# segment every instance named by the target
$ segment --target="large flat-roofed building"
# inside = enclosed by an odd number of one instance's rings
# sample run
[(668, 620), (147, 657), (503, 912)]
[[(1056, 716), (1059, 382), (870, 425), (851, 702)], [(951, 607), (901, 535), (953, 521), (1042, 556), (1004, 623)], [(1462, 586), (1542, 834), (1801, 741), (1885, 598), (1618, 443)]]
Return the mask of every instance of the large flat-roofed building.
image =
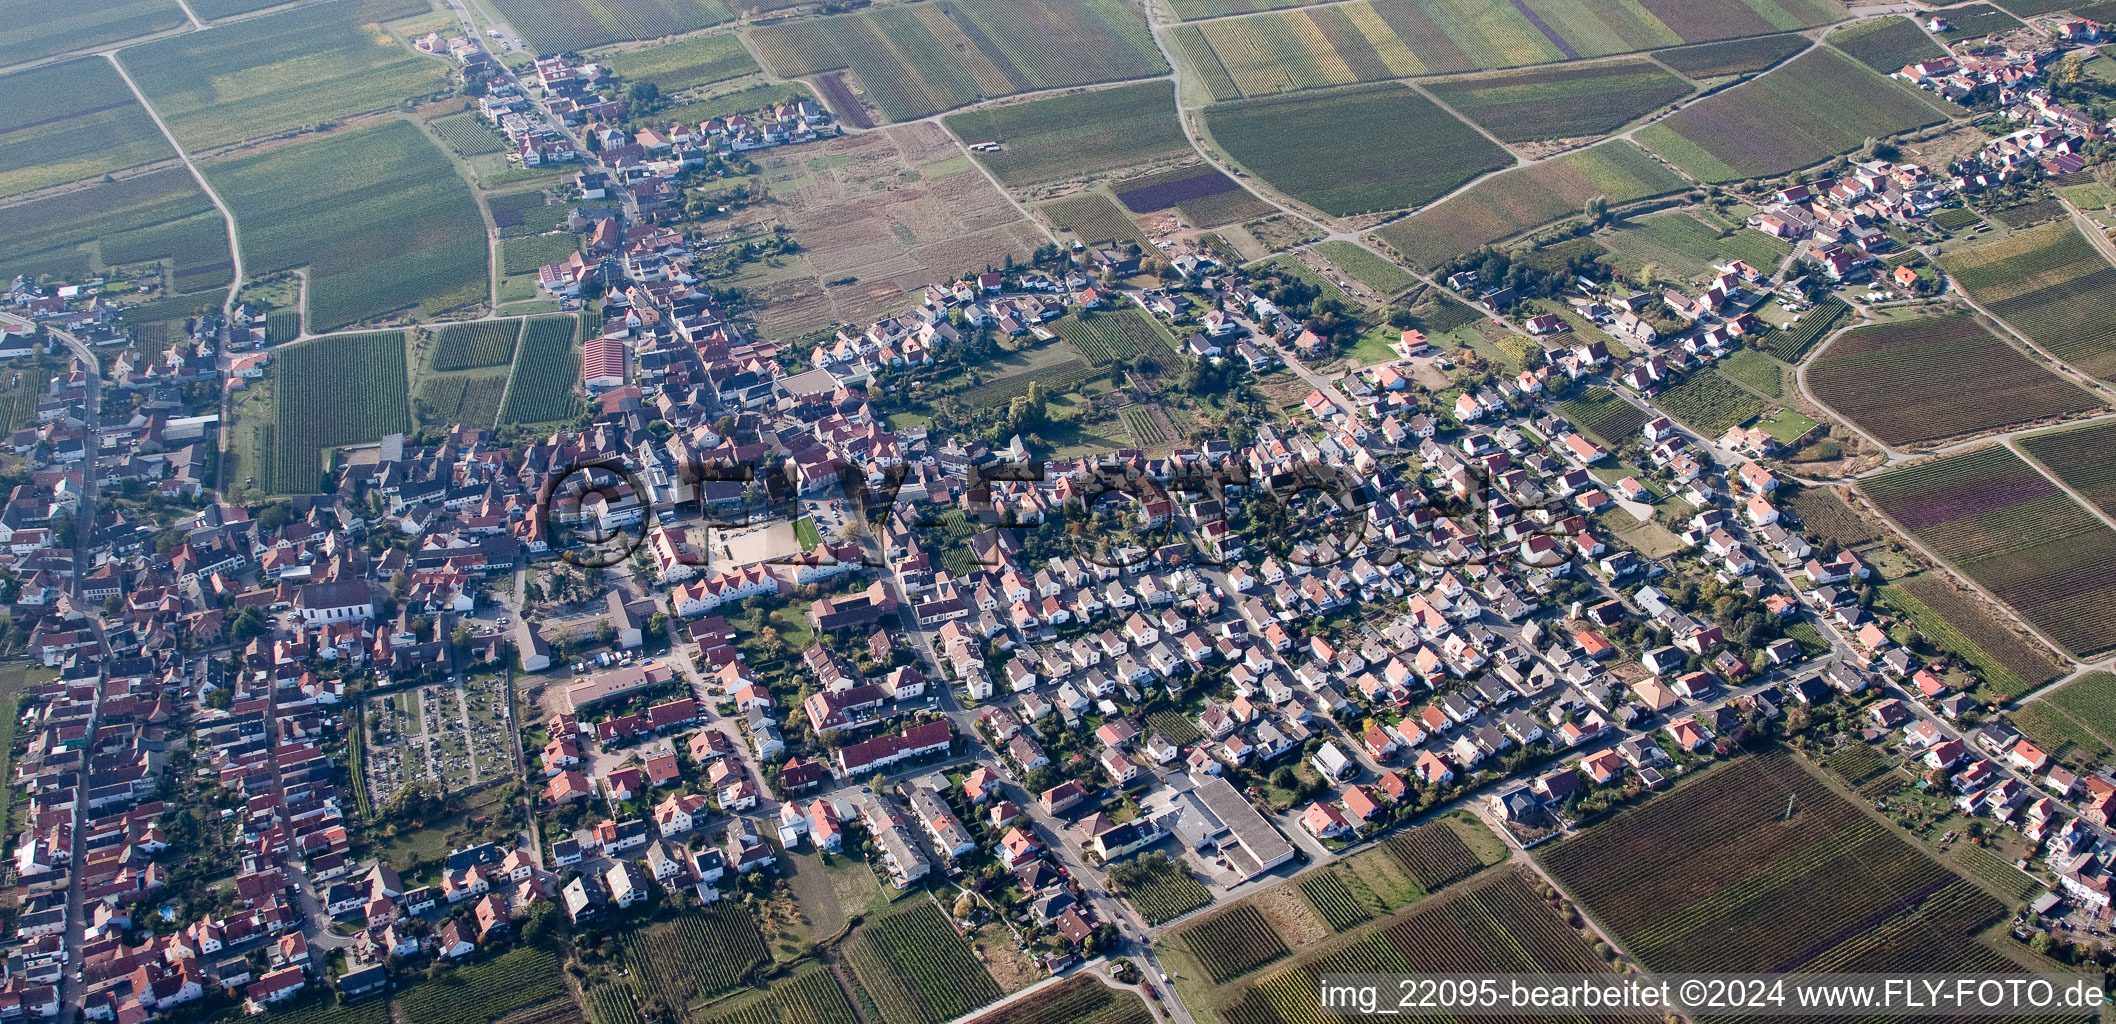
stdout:
[(1246, 880), (1293, 859), (1294, 847), (1225, 779), (1215, 778), (1197, 787), (1194, 791), (1210, 813), (1227, 827), (1231, 835), (1220, 839), (1219, 848), (1231, 867)]
[(567, 697), (572, 710), (579, 711), (604, 701), (621, 698), (661, 684), (674, 678), (673, 667), (655, 662), (622, 667), (594, 675), (568, 686)]

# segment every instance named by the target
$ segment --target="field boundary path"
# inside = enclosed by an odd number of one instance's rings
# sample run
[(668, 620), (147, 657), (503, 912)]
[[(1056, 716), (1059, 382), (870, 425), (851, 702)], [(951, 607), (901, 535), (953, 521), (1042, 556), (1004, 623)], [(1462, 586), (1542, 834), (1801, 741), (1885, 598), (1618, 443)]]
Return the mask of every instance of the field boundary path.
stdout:
[[(202, 190), (220, 212), (226, 224), (232, 264), (232, 278), (223, 307), (224, 317), (231, 313), (245, 278), (237, 221), (231, 209), (218, 194), (160, 115), (117, 58), (117, 50), (113, 49), (101, 54), (114, 69), (166, 139)], [(304, 285), (303, 302), (306, 307), (307, 290)]]

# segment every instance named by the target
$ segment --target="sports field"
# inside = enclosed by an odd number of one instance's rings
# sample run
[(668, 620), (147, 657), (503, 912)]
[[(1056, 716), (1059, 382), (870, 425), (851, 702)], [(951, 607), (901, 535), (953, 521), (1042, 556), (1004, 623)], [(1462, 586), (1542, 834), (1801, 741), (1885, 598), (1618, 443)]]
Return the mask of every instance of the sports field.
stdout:
[(1813, 396), (1888, 445), (1903, 445), (1986, 430), (2101, 407), (2093, 395), (1999, 340), (1966, 312), (1899, 321), (1857, 328), (1836, 337), (1809, 366), (1807, 380)]
[(403, 0), (348, 0), (286, 11), (127, 48), (119, 54), (125, 68), (186, 149), (192, 151), (317, 125), (362, 113), (393, 108), (407, 98), (449, 89), (447, 65), (403, 45), (380, 28), (379, 22), (425, 11), (427, 6)]
[(66, 3), (53, 3), (48, 0), (0, 0), (0, 66), (11, 66), (62, 53), (86, 50), (112, 43), (182, 26), (187, 20), (175, 0), (78, 0)]
[(972, 157), (985, 165), (1004, 185), (1017, 186), (1077, 178), (1192, 154), (1177, 112), (1172, 83), (1156, 81), (985, 108), (951, 115), (943, 119), (948, 129), (967, 144), (1003, 142), (1005, 148), (996, 152), (972, 152)]
[[(21, 273), (47, 273), (77, 279), (110, 266), (166, 259), (173, 269), (172, 291), (193, 292), (226, 288), (233, 271), (224, 220), (188, 172), (179, 166), (41, 198), (8, 209), (0, 217), (0, 281)], [(185, 303), (185, 311), (198, 303)]]
[(1701, 181), (1722, 182), (1780, 174), (1859, 148), (1866, 138), (1884, 138), (1944, 120), (1912, 87), (1881, 76), (1831, 49), (1815, 49), (1760, 77), (1704, 99), (1636, 133), (1637, 141)]
[(1462, 0), (1359, 0), (1190, 24), (1171, 36), (1217, 98), (1230, 98), (1223, 89), (1245, 96), (1397, 78), (1517, 67), (1803, 29), (1844, 19), (1848, 12), (1834, 0), (1780, 2), (1733, 0), (1522, 0), (1509, 4)]
[(2116, 379), (2116, 271), (2093, 244), (2076, 230), (2068, 218), (2014, 234), (1993, 243), (1944, 253), (1938, 263), (1978, 302), (2023, 335), (2077, 369), (2102, 379)]
[(0, 94), (9, 100), (0, 110), (0, 197), (93, 177), (175, 156), (174, 152), (112, 66), (98, 57), (36, 68), (0, 78)]
[(1512, 155), (1434, 103), (1405, 86), (1393, 83), (1354, 90), (1214, 106), (1203, 112), (1206, 127), (1213, 140), (1239, 165), (1287, 194), (1333, 216), (1413, 207), (1427, 203), (1481, 174), (1514, 164)]
[(865, 101), (893, 120), (911, 120), (985, 99), (1036, 90), (1155, 76), (1168, 72), (1138, 10), (1118, 0), (940, 0), (936, 3), (884, 8), (760, 27), (750, 38), (764, 64), (782, 78), (849, 69), (865, 90)]
[(1691, 84), (1647, 60), (1628, 60), (1577, 66), (1561, 66), (1471, 76), (1422, 83), (1435, 97), (1506, 142), (1522, 142), (1604, 135), (1692, 93)]
[(255, 274), (308, 266), (310, 330), (320, 334), (413, 307), (427, 314), (476, 302), (488, 297), (488, 257), (483, 220), (465, 183), (425, 134), (407, 122), (393, 120), (371, 127), (270, 150), (204, 168), (220, 195), (236, 212), (247, 268)]
[(1480, 246), (1581, 213), (1587, 200), (1600, 195), (1616, 205), (1682, 190), (1689, 183), (1626, 140), (1613, 141), (1498, 175), (1409, 218), (1383, 227), (1377, 234), (1407, 260), (1421, 267), (1430, 268)]

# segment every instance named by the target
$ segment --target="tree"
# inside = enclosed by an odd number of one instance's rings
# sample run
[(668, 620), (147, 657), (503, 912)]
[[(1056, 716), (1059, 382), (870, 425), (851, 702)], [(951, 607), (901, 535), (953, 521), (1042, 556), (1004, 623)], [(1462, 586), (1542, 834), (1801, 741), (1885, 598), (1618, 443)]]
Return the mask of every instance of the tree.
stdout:
[(244, 609), (236, 618), (230, 628), (231, 637), (238, 643), (244, 643), (268, 632), (269, 624), (262, 612), (253, 606)]
[(1598, 226), (1607, 222), (1609, 215), (1609, 201), (1606, 196), (1597, 195), (1588, 199), (1585, 204), (1584, 211), (1589, 221)]
[(467, 648), (475, 638), (475, 633), (467, 623), (459, 623), (451, 633), (450, 638), (452, 645), (458, 648)]

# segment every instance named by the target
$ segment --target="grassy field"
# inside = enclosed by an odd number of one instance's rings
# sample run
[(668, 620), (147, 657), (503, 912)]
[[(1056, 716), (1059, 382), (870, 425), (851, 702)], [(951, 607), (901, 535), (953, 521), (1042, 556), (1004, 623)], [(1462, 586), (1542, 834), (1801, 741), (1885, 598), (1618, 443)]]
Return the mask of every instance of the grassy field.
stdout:
[(1615, 205), (1682, 190), (1688, 182), (1626, 140), (1614, 140), (1531, 166), (1499, 174), (1410, 218), (1383, 227), (1376, 233), (1411, 264), (1429, 269), (1479, 247), (1582, 212), (1586, 201), (1600, 195)]
[(1722, 182), (1780, 174), (1859, 148), (1867, 137), (1883, 138), (1943, 120), (1910, 86), (1882, 77), (1833, 50), (1817, 48), (1762, 76), (1714, 95), (1637, 132), (1637, 141), (1701, 181)]
[(865, 101), (894, 121), (914, 119), (984, 99), (1035, 90), (1154, 76), (1168, 71), (1152, 41), (1142, 14), (1117, 0), (947, 0), (941, 3), (873, 9), (807, 21), (789, 22), (757, 28), (750, 38), (764, 64), (780, 77), (798, 77), (836, 69), (849, 69), (865, 90)]
[(1171, 83), (1149, 82), (991, 107), (951, 115), (943, 120), (950, 131), (968, 144), (1004, 141), (1004, 150), (971, 154), (1004, 183), (1011, 186), (1070, 180), (1192, 153), (1177, 113)]
[(1054, 228), (1071, 234), (1085, 244), (1131, 241), (1144, 245), (1148, 244), (1146, 237), (1115, 202), (1101, 193), (1087, 192), (1043, 203), (1037, 210)]
[(1691, 84), (1648, 60), (1631, 60), (1587, 65), (1529, 69), (1425, 82), (1426, 89), (1443, 102), (1507, 143), (1603, 135), (1693, 92)]
[(1836, 337), (1809, 366), (1807, 380), (1813, 396), (1884, 443), (1899, 446), (1982, 431), (2101, 407), (2095, 396), (2001, 341), (1966, 312), (1855, 328)]
[(618, 49), (590, 55), (628, 83), (652, 83), (665, 94), (700, 87), (761, 71), (738, 37), (732, 34), (718, 34), (675, 41), (641, 49)]
[(0, 78), (0, 94), (10, 98), (7, 111), (0, 111), (0, 198), (173, 157), (174, 152), (112, 66), (105, 60), (93, 58), (42, 67)]
[(1828, 43), (1884, 75), (1893, 73), (1906, 65), (1945, 56), (1947, 52), (1930, 38), (1918, 23), (1907, 17), (1893, 17), (1860, 22), (1832, 33), (1827, 38)]
[(1994, 445), (1973, 452), (1920, 462), (1860, 481), (1859, 487), (1874, 504), (1939, 556), (2018, 612), (2041, 633), (2073, 655), (2081, 657), (2116, 646), (2116, 621), (2105, 613), (2116, 599), (2116, 532), (2005, 447)]
[(1316, 244), (1315, 251), (1344, 273), (1373, 289), (1384, 297), (1394, 296), (1418, 284), (1417, 278), (1389, 260), (1358, 244), (1343, 240), (1330, 240)]
[(381, 30), (376, 22), (426, 10), (423, 4), (410, 9), (400, 0), (353, 0), (286, 11), (124, 49), (119, 60), (187, 150), (197, 150), (287, 131), (308, 128), (360, 113), (396, 107), (404, 99), (448, 89), (446, 65), (403, 46)]
[(279, 349), (271, 374), (276, 389), (275, 420), (272, 424), (269, 479), (260, 473), (261, 480), (272, 493), (313, 493), (322, 467), (320, 453), (325, 448), (378, 441), (386, 434), (410, 431), (404, 332), (390, 331), (319, 339)]
[[(0, 219), (0, 279), (10, 279), (18, 273), (47, 273), (76, 278), (115, 265), (166, 259), (173, 271), (170, 283), (178, 293), (194, 293), (227, 286), (233, 274), (224, 220), (186, 169), (175, 167), (41, 198), (9, 208)], [(185, 301), (182, 312), (188, 313), (196, 303)]]
[(1628, 273), (1636, 274), (1647, 263), (1656, 266), (1662, 279), (1675, 277), (1690, 281), (1711, 273), (1714, 263), (1739, 258), (1760, 269), (1770, 271), (1792, 250), (1786, 242), (1758, 231), (1743, 228), (1725, 234), (1688, 213), (1675, 211), (1621, 223), (1600, 239), (1613, 252), (1607, 261)]
[(1735, 40), (1659, 51), (1654, 54), (1655, 59), (1678, 72), (1699, 79), (1756, 72), (1770, 68), (1806, 48), (1810, 42), (1803, 36), (1788, 34)]
[(181, 26), (187, 22), (182, 10), (174, 0), (91, 0), (57, 6), (40, 0), (0, 0), (0, 66), (11, 66), (62, 53), (88, 49)]
[(1741, 349), (1720, 362), (1716, 367), (1721, 374), (1769, 398), (1783, 397), (1785, 366), (1767, 354), (1753, 349)]
[(1971, 297), (2026, 337), (2079, 370), (2104, 379), (2116, 379), (2116, 269), (2065, 219), (2048, 225), (2016, 233), (1996, 242), (1944, 253), (1938, 262)]
[(528, 322), (516, 351), (515, 361), (502, 412), (507, 423), (539, 423), (573, 419), (584, 407), (576, 387), (579, 381), (579, 349), (575, 341), (580, 319), (573, 316), (537, 318)]
[(1405, 86), (1390, 84), (1361, 90), (1214, 106), (1203, 113), (1211, 138), (1237, 163), (1284, 192), (1333, 216), (1424, 205), (1483, 172), (1511, 165), (1513, 156), (1439, 107)]
[(376, 126), (268, 151), (205, 168), (219, 193), (233, 208), (242, 233), (247, 268), (254, 273), (308, 266), (310, 331), (321, 333), (414, 307), (427, 314), (484, 300), (488, 292), (488, 260), (482, 220), (467, 187), (443, 154), (418, 129), (403, 121), (388, 121)]

